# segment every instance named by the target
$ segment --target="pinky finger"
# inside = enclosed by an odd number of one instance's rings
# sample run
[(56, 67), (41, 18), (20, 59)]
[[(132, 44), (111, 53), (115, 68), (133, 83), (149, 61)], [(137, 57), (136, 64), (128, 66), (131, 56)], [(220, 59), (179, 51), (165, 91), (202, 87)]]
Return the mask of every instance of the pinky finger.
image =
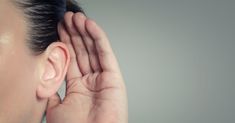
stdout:
[(76, 58), (76, 55), (72, 45), (71, 40), (68, 33), (67, 34), (67, 30), (65, 28), (64, 23), (60, 22), (58, 25), (58, 31), (60, 39), (63, 43), (65, 43), (69, 50), (70, 54), (70, 63), (66, 77), (66, 80), (69, 80), (77, 77), (81, 77), (82, 75), (79, 69)]

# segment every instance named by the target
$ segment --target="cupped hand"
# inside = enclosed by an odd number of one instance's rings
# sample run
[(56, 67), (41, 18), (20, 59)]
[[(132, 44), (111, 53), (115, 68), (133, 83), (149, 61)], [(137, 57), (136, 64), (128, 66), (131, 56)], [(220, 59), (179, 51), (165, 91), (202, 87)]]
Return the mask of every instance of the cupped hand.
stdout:
[(89, 19), (81, 13), (77, 13), (67, 12), (64, 17), (64, 21), (58, 24), (58, 31), (61, 41), (66, 44), (69, 50), (71, 58), (70, 63), (66, 77), (66, 92), (65, 97), (62, 101), (57, 94), (49, 98), (46, 114), (47, 119), (47, 123), (127, 123), (128, 121), (127, 101), (126, 90), (123, 78), (120, 71), (118, 63), (110, 45), (109, 41), (105, 33), (93, 20)]

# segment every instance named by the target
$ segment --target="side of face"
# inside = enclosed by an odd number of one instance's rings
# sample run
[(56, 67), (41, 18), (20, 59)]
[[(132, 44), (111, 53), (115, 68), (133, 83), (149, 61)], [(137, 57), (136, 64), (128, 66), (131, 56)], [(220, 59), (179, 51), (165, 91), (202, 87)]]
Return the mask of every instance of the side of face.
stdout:
[[(26, 45), (26, 24), (23, 20), (20, 12), (15, 9), (9, 2), (2, 0), (0, 2), (0, 122), (4, 119), (8, 122), (13, 122), (19, 118), (25, 117), (26, 113), (21, 112), (26, 112), (30, 113), (32, 108), (32, 103), (35, 99), (35, 91), (36, 83), (34, 82), (36, 77), (36, 72), (35, 70), (36, 66), (36, 62), (30, 54)], [(12, 115), (17, 117), (13, 118), (9, 117), (9, 119), (5, 119)]]
[(26, 42), (27, 37), (27, 23), (23, 17), (24, 17), (23, 13), (16, 8), (9, 0), (0, 0), (0, 123), (23, 123), (32, 122), (30, 118), (35, 117), (32, 115), (41, 115), (44, 113), (46, 104), (47, 102), (47, 98), (54, 94), (59, 88), (63, 81), (64, 77), (66, 73), (69, 62), (69, 53), (65, 45), (61, 43), (55, 43), (49, 46), (45, 53), (41, 55), (37, 56), (33, 55)]

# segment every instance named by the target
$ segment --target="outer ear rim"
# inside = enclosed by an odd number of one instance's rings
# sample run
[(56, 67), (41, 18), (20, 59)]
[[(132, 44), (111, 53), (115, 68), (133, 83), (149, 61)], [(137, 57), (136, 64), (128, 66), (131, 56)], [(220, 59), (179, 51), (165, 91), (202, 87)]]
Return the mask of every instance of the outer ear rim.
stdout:
[[(59, 73), (61, 75), (56, 75), (58, 74), (57, 71), (59, 70), (56, 70), (55, 77), (58, 79), (53, 81), (58, 81), (56, 82), (48, 82), (54, 80), (52, 79), (47, 82), (44, 80), (43, 79), (43, 75), (45, 71), (44, 67), (40, 74), (40, 82), (36, 90), (36, 96), (40, 99), (45, 99), (50, 97), (54, 95), (58, 90), (62, 84), (64, 80), (65, 76), (67, 72), (70, 61), (70, 56), (69, 51), (66, 45), (62, 42), (58, 42), (60, 41), (56, 42), (55, 42), (49, 45), (45, 52), (43, 53), (42, 57), (44, 65), (45, 67), (46, 62), (54, 62), (49, 60), (51, 59), (49, 58), (52, 52), (54, 52), (52, 51), (57, 49), (55, 48), (60, 48), (63, 53), (64, 61), (63, 59), (64, 64)], [(58, 69), (59, 68), (55, 68), (53, 69)], [(58, 78), (56, 77), (59, 76)]]

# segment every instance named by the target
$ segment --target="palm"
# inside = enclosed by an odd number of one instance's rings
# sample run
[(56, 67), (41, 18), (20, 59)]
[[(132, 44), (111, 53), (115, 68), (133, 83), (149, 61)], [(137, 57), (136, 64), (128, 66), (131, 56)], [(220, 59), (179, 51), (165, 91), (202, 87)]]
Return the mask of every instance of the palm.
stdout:
[[(125, 107), (119, 106), (120, 101), (121, 101), (125, 100), (120, 98), (122, 98), (120, 92), (121, 94), (124, 89), (124, 88), (111, 84), (112, 82), (117, 83), (114, 81), (123, 81), (120, 79), (112, 79), (116, 77), (111, 73), (101, 72), (103, 73), (88, 74), (81, 78), (77, 78), (73, 79), (71, 83), (75, 83), (78, 85), (71, 85), (69, 89), (67, 90), (75, 90), (73, 91), (68, 91), (69, 95), (65, 98), (63, 103), (71, 105), (71, 104), (80, 105), (79, 107), (81, 108), (82, 113), (78, 115), (83, 115), (81, 119), (85, 120), (88, 119), (91, 123), (94, 123), (94, 121), (97, 123), (106, 123), (103, 121), (110, 122), (110, 120), (119, 120), (117, 119), (113, 119), (112, 115), (113, 116), (116, 116), (115, 112), (116, 113), (120, 110), (124, 108)], [(73, 88), (76, 87), (80, 89), (70, 89)], [(112, 117), (107, 117), (109, 115)]]
[(111, 48), (105, 35), (102, 31), (96, 24), (91, 21), (87, 21), (85, 16), (79, 13), (74, 16), (71, 12), (65, 16), (65, 25), (59, 24), (59, 32), (61, 40), (66, 43), (70, 51), (71, 61), (66, 78), (66, 95), (63, 101), (60, 105), (51, 110), (47, 113), (49, 116), (56, 113), (60, 110), (71, 112), (75, 111), (77, 116), (76, 120), (83, 123), (108, 123), (113, 122), (122, 123), (126, 122), (127, 112), (126, 95), (124, 83), (116, 60)]

